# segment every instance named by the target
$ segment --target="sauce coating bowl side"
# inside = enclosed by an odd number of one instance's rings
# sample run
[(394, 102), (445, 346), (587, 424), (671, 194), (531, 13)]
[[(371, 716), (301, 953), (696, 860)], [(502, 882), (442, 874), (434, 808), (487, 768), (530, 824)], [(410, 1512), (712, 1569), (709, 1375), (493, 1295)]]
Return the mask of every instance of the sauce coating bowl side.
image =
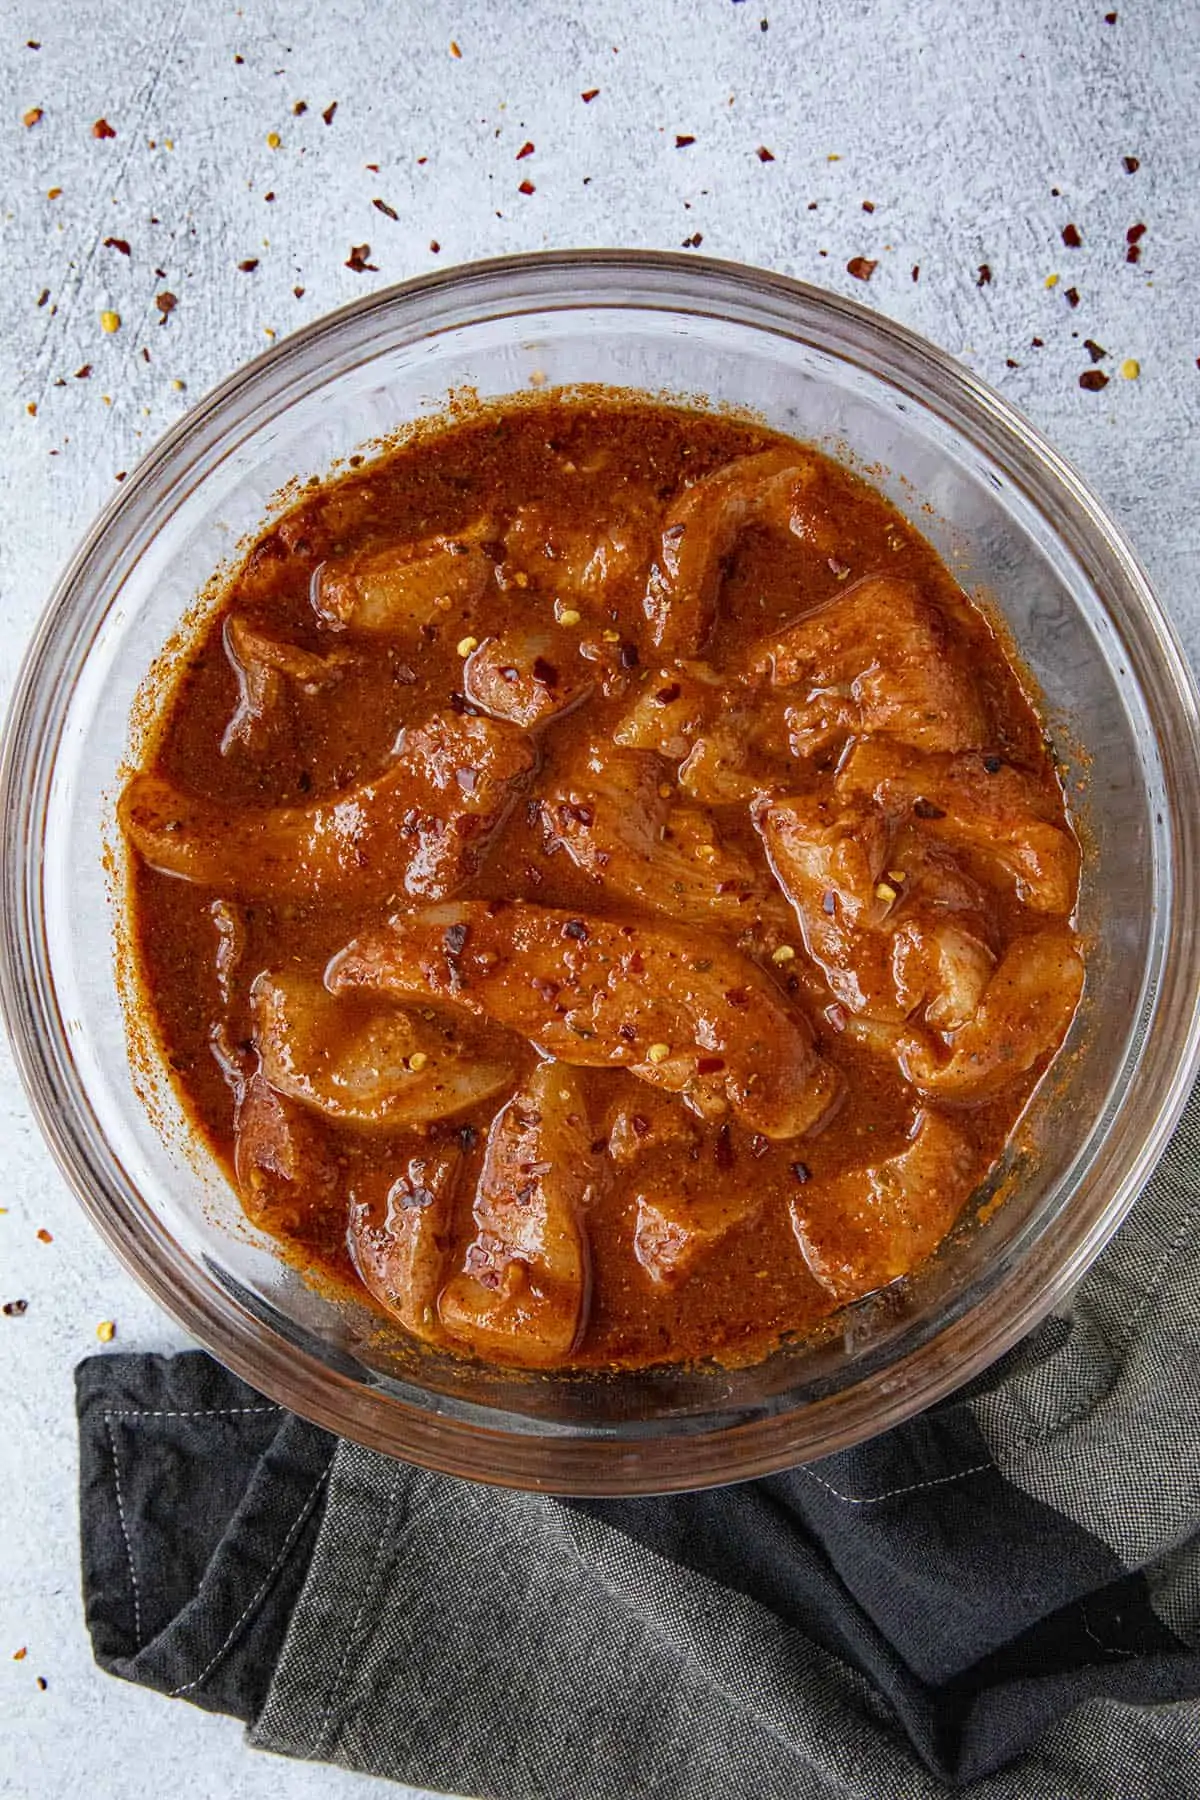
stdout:
[[(50, 1146), (92, 1220), (132, 1273), (197, 1340), (276, 1401), (361, 1443), (449, 1473), (507, 1485), (589, 1495), (668, 1491), (750, 1478), (847, 1447), (904, 1419), (980, 1372), (1067, 1294), (1132, 1205), (1182, 1107), (1200, 1056), (1200, 937), (1194, 905), (1200, 874), (1200, 726), (1195, 689), (1173, 633), (1124, 539), (1077, 476), (1007, 403), (932, 346), (853, 303), (754, 269), (671, 255), (581, 252), (514, 258), (447, 271), (373, 295), (300, 331), (221, 385), (150, 453), (97, 523), (62, 576), (29, 651), (10, 712), (0, 769), (3, 842), (0, 995), (26, 1089)], [(599, 384), (752, 412), (774, 428), (813, 442), (865, 473), (931, 541), (962, 582), (1004, 621), (1035, 683), (1086, 841), (1080, 925), (1091, 946), (1087, 995), (1062, 1055), (1032, 1103), (1001, 1200), (952, 1237), (919, 1275), (846, 1311), (821, 1339), (788, 1346), (757, 1367), (558, 1377), (512, 1374), (404, 1351), (365, 1305), (315, 1290), (247, 1225), (224, 1176), (192, 1134), (164, 1070), (147, 1047), (130, 1059), (120, 995), (122, 867), (112, 814), (147, 678), (218, 568), (262, 525), (277, 497), (410, 423), (533, 385)]]

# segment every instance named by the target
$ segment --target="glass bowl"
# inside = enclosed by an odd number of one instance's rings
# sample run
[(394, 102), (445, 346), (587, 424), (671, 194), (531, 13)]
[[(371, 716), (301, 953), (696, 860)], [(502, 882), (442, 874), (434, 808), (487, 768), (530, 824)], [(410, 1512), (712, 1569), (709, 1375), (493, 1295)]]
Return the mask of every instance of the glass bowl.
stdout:
[[(1196, 695), (1176, 640), (1127, 544), (1078, 477), (1005, 402), (934, 347), (857, 305), (765, 272), (683, 256), (584, 252), (513, 258), (441, 273), (371, 296), (306, 328), (233, 376), (160, 442), (97, 522), (60, 581), (23, 667), (0, 764), (3, 853), (3, 1005), (30, 1100), (63, 1171), (111, 1248), (186, 1330), (264, 1393), (331, 1430), (419, 1464), (493, 1483), (588, 1495), (666, 1491), (744, 1479), (833, 1452), (892, 1426), (980, 1372), (1067, 1293), (1131, 1206), (1180, 1110), (1197, 1062), (1199, 761)], [(1006, 624), (1038, 685), (1087, 850), (1079, 921), (1091, 944), (1087, 995), (1065, 1051), (1033, 1101), (1002, 1188), (917, 1276), (842, 1313), (820, 1338), (786, 1347), (760, 1366), (563, 1377), (500, 1372), (405, 1349), (364, 1304), (316, 1291), (247, 1225), (223, 1174), (194, 1136), (155, 1057), (129, 1058), (118, 990), (122, 872), (112, 815), (139, 691), (213, 575), (261, 525), (282, 491), (459, 397), (528, 391), (530, 385), (601, 383), (753, 411), (773, 427), (814, 442), (869, 474)]]

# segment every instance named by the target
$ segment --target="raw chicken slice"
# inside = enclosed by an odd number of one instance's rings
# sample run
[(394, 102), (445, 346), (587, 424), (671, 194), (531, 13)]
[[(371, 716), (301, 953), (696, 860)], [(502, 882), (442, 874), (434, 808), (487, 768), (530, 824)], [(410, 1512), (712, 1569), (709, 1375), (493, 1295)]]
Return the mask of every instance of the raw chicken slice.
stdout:
[(701, 1180), (698, 1171), (679, 1169), (644, 1192), (638, 1192), (634, 1248), (639, 1263), (656, 1285), (675, 1286), (685, 1280), (732, 1232), (754, 1221), (762, 1211), (762, 1197), (749, 1193), (713, 1191), (710, 1173)]
[(936, 755), (877, 738), (863, 738), (852, 747), (839, 772), (836, 785), (843, 795), (873, 797), (893, 819), (917, 818), (928, 835), (967, 850), (987, 864), (1000, 868), (1012, 879), (1019, 899), (1038, 912), (1067, 915), (1074, 907), (1079, 874), (1079, 848), (1073, 836), (1054, 822), (1054, 800), (1036, 780), (996, 756), (978, 754)]
[(583, 1215), (594, 1179), (587, 1112), (576, 1075), (556, 1062), (541, 1065), (492, 1123), (474, 1207), (478, 1233), (466, 1253), (464, 1267), (442, 1290), (438, 1311), (444, 1329), (487, 1361), (550, 1368), (567, 1360), (586, 1328), (590, 1294), (590, 1257)]
[(579, 643), (565, 632), (514, 629), (484, 640), (466, 659), (463, 684), (466, 698), (492, 716), (531, 731), (570, 711), (589, 697), (596, 686), (595, 673), (580, 656)]
[(989, 739), (983, 705), (968, 672), (957, 664), (943, 616), (914, 583), (886, 576), (867, 577), (757, 649), (750, 661), (750, 674), (768, 679), (775, 688), (802, 690), (787, 710), (792, 750), (798, 757), (811, 756), (850, 734), (881, 733), (928, 751), (958, 751), (983, 747)]
[(312, 578), (312, 605), (319, 619), (328, 627), (371, 635), (415, 635), (421, 627), (476, 606), (484, 597), (494, 572), (493, 560), (481, 546), (491, 530), (485, 521), (455, 536), (435, 536), (417, 543), (397, 544), (357, 552), (323, 563)]
[(235, 1176), (243, 1207), (251, 1222), (270, 1233), (293, 1233), (309, 1226), (339, 1200), (340, 1178), (337, 1164), (316, 1123), (304, 1109), (271, 1087), (262, 1072), (256, 1071), (235, 1081), (234, 1136)]
[(432, 1343), (446, 1342), (438, 1319), (437, 1304), (453, 1239), (454, 1203), (463, 1163), (463, 1152), (457, 1144), (432, 1146), (409, 1158), (400, 1157), (399, 1171), (377, 1198), (369, 1181), (351, 1187), (347, 1241), (356, 1269), (373, 1297), (414, 1336)]
[(634, 1090), (633, 1097), (619, 1102), (610, 1117), (606, 1137), (608, 1155), (616, 1165), (623, 1168), (656, 1151), (670, 1151), (678, 1161), (698, 1152), (701, 1140), (700, 1126), (696, 1118), (675, 1100), (642, 1090)]
[(920, 1041), (901, 1046), (900, 1064), (905, 1076), (923, 1091), (943, 1100), (972, 1103), (991, 1098), (1059, 1048), (1077, 1009), (1083, 990), (1084, 962), (1075, 936), (1065, 925), (1049, 925), (1030, 936), (1016, 939), (995, 969), (970, 1020), (948, 1037), (949, 1058)]
[(935, 1249), (953, 1225), (975, 1185), (976, 1155), (966, 1137), (957, 1127), (931, 1109), (918, 1113), (907, 1148), (880, 1162), (825, 1180), (814, 1180), (800, 1188), (790, 1202), (792, 1226), (809, 1269), (840, 1305), (849, 1302), (907, 1275)]
[(223, 647), (238, 681), (238, 703), (221, 739), (222, 754), (228, 754), (237, 746), (252, 748), (261, 742), (278, 718), (287, 696), (288, 681), (310, 696), (328, 688), (340, 680), (351, 657), (341, 648), (320, 656), (254, 629), (244, 618), (232, 613), (223, 626)]
[(250, 899), (375, 899), (403, 891), (433, 899), (451, 893), (476, 871), (534, 764), (534, 749), (525, 735), (486, 718), (438, 716), (402, 734), (393, 763), (381, 774), (306, 807), (232, 808), (183, 791), (159, 775), (138, 774), (125, 788), (117, 809), (123, 830), (149, 865), (163, 873)]
[(714, 626), (722, 579), (741, 533), (754, 522), (770, 522), (795, 530), (794, 520), (805, 519), (799, 497), (818, 472), (816, 463), (793, 446), (782, 446), (738, 458), (686, 489), (668, 508), (658, 554), (647, 583), (643, 604), (655, 647), (671, 654), (696, 654), (702, 649)]
[(643, 684), (635, 702), (613, 731), (613, 743), (623, 748), (655, 752), (677, 763), (688, 755), (698, 735), (728, 702), (722, 678), (704, 662), (693, 661), (656, 670)]
[(676, 778), (690, 797), (704, 804), (742, 804), (776, 783), (788, 762), (784, 702), (747, 693), (744, 703), (706, 663), (690, 660), (654, 673), (613, 733), (614, 743), (623, 748), (655, 752), (680, 764)]
[(549, 788), (541, 808), (550, 844), (562, 846), (575, 864), (601, 886), (680, 921), (739, 931), (766, 922), (785, 929), (789, 916), (765, 869), (734, 840), (726, 838), (702, 810), (677, 804), (676, 790), (661, 781), (661, 762), (650, 753), (593, 745), (581, 754), (576, 764)]
[(263, 971), (250, 989), (255, 1043), (264, 1076), (276, 1090), (338, 1122), (369, 1129), (411, 1127), (458, 1114), (511, 1086), (514, 1072), (510, 1064), (494, 1060), (477, 1060), (448, 1045), (446, 1032), (416, 1014), (394, 1005), (379, 1006), (353, 996), (335, 1000), (320, 983), (298, 973)]
[(333, 958), (325, 976), (335, 994), (362, 988), (405, 996), (415, 994), (444, 999), (520, 1033), (549, 1055), (578, 1066), (626, 1067), (640, 1079), (683, 1096), (703, 1116), (720, 1116), (730, 1105), (754, 1131), (783, 1140), (815, 1128), (841, 1093), (840, 1077), (815, 1053), (810, 1025), (757, 967), (720, 940), (644, 922), (627, 922), (516, 903), (463, 902), (395, 916), (381, 929), (366, 932)]
[(570, 525), (534, 501), (517, 509), (504, 536), (505, 559), (500, 579), (512, 580), (522, 576), (538, 590), (548, 591), (586, 607), (602, 603), (609, 608), (639, 594), (653, 549), (653, 535), (649, 522), (655, 508), (647, 495), (619, 505), (606, 526)]

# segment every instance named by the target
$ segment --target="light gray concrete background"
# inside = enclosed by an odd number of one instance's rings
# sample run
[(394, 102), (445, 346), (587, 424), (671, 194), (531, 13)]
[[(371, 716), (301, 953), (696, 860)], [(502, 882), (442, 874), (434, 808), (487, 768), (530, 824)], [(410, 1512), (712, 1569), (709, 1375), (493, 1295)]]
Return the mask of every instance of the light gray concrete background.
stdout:
[[(827, 284), (918, 328), (997, 385), (1073, 459), (1129, 531), (1195, 659), (1200, 658), (1197, 502), (1200, 407), (1195, 8), (1186, 0), (732, 0), (456, 1), (452, 4), (169, 0), (0, 0), (0, 699), (59, 567), (120, 474), (213, 383), (297, 325), (373, 287), (476, 256), (568, 245), (699, 247)], [(244, 1749), (236, 1725), (112, 1682), (92, 1667), (78, 1598), (71, 1370), (110, 1318), (122, 1349), (167, 1349), (183, 1340), (100, 1247), (51, 1165), (7, 1061), (0, 1065), (0, 1300), (28, 1299), (26, 1315), (0, 1321), (0, 1794), (130, 1800), (178, 1791), (193, 1796), (366, 1796), (381, 1784), (264, 1758)], [(1081, 391), (1089, 337), (1103, 349), (1104, 390)], [(1126, 231), (1144, 223), (1140, 261), (1126, 261)], [(878, 263), (868, 284), (846, 273), (858, 255)], [(351, 246), (366, 244), (372, 271), (347, 268)], [(177, 296), (166, 324), (155, 300)]]

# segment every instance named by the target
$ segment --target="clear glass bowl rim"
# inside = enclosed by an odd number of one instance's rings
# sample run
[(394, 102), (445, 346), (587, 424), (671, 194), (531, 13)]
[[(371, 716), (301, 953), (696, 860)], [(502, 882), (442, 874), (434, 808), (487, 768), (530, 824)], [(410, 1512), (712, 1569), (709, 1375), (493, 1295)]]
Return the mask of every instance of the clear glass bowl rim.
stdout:
[[(0, 1002), (25, 1090), (47, 1143), (86, 1213), (125, 1266), (189, 1334), (270, 1398), (337, 1434), (430, 1468), (507, 1486), (586, 1494), (668, 1491), (747, 1479), (830, 1454), (897, 1424), (977, 1375), (1028, 1331), (1069, 1292), (1133, 1204), (1182, 1110), (1200, 1060), (1200, 936), (1189, 914), (1189, 898), (1200, 892), (1200, 717), (1196, 689), (1180, 645), (1127, 541), (1081, 478), (1021, 414), (972, 373), (911, 331), (862, 305), (801, 282), (741, 264), (657, 252), (585, 250), (537, 253), (462, 265), (374, 292), (307, 325), (228, 377), (157, 443), (97, 519), (54, 588), (17, 679), (0, 753), (0, 922)], [(109, 604), (96, 577), (107, 555), (134, 535), (141, 510), (251, 413), (289, 369), (319, 367), (322, 346), (397, 311), (410, 321), (459, 301), (463, 323), (596, 305), (656, 307), (662, 309), (683, 296), (691, 313), (735, 317), (777, 331), (825, 322), (839, 353), (868, 348), (909, 395), (985, 444), (1028, 495), (1070, 518), (1077, 541), (1104, 562), (1117, 603), (1107, 609), (1143, 690), (1164, 765), (1171, 830), (1171, 895), (1160, 984), (1139, 1060), (1095, 1160), (1086, 1207), (1067, 1204), (1032, 1260), (890, 1370), (807, 1406), (673, 1438), (517, 1434), (417, 1408), (353, 1380), (269, 1331), (177, 1246), (94, 1128), (57, 1006), (42, 926), (42, 832), (67, 699)], [(456, 322), (441, 310), (436, 330)], [(1126, 1126), (1112, 1150), (1116, 1120)]]

